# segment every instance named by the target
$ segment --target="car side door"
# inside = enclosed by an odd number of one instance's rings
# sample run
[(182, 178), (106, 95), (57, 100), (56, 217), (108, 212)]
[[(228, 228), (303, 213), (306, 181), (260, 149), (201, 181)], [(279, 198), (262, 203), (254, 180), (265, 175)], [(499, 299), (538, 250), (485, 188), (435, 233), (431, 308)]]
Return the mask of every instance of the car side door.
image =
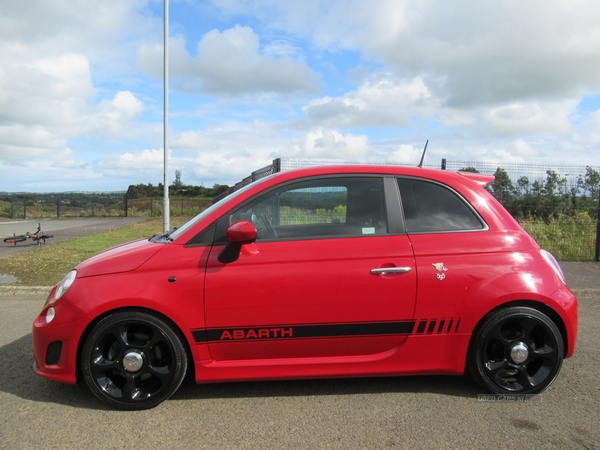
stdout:
[[(213, 360), (237, 360), (279, 358), (307, 358), (380, 354), (398, 346), (412, 330), (416, 291), (416, 270), (411, 244), (402, 229), (397, 186), (393, 177), (348, 175), (323, 177), (287, 183), (260, 195), (222, 217), (217, 225), (216, 240), (208, 259), (205, 282), (206, 337)], [(255, 243), (243, 246), (238, 259), (230, 263), (221, 263), (218, 258), (226, 243), (224, 239), (226, 227), (241, 220), (248, 220), (256, 226), (258, 238)]]

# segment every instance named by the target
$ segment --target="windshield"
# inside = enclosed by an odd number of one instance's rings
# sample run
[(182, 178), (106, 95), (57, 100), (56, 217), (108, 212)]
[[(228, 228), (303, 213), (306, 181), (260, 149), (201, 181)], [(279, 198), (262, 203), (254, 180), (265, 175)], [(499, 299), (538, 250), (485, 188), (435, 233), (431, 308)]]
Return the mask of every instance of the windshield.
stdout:
[(176, 239), (183, 234), (201, 220), (210, 214), (216, 209), (236, 198), (236, 197), (252, 187), (265, 181), (274, 176), (275, 175), (271, 175), (256, 181), (244, 187), (225, 197), (202, 212), (169, 234), (170, 241)]

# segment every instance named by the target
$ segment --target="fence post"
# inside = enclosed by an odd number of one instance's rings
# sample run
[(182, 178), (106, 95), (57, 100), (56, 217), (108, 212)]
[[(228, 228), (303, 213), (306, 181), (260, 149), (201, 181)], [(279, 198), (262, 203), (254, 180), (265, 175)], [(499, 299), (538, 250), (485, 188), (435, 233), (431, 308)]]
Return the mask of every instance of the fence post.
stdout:
[(60, 199), (61, 198), (57, 197), (57, 219), (60, 219), (61, 215), (61, 204)]
[(23, 213), (23, 218), (26, 219), (27, 219), (27, 214), (26, 210), (27, 204), (27, 200), (28, 199), (24, 198), (23, 207), (24, 212)]
[(129, 198), (125, 197), (124, 202), (124, 217), (128, 218), (128, 199)]
[(595, 262), (600, 262), (600, 194), (599, 196), (598, 202), (597, 219), (597, 225), (596, 238), (595, 259), (594, 257)]

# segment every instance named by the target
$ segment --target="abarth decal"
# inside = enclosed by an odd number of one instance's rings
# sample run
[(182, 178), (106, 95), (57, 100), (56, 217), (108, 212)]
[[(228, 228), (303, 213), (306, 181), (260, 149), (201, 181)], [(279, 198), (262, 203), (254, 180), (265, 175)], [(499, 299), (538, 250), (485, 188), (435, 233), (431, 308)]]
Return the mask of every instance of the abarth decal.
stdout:
[(408, 335), (412, 333), (415, 321), (401, 321), (396, 322), (355, 323), (319, 324), (302, 324), (290, 326), (265, 326), (259, 327), (195, 329), (191, 331), (196, 343), (232, 342), (249, 341), (300, 339), (339, 338), (366, 336), (381, 336)]

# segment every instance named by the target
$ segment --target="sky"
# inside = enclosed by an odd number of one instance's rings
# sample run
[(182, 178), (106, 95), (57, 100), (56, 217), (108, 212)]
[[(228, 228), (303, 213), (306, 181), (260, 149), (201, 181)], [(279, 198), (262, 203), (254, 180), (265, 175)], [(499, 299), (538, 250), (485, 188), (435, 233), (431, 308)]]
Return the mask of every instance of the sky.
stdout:
[[(425, 142), (429, 140), (426, 163), (436, 165), (444, 158), (450, 161), (600, 165), (600, 3), (595, 0), (304, 0), (170, 0), (169, 41), (169, 181), (180, 171), (184, 185), (233, 184), (276, 158), (319, 158), (417, 165)], [(0, 192), (119, 191), (138, 183), (159, 185), (163, 180), (163, 0), (21, 0), (0, 2)]]

